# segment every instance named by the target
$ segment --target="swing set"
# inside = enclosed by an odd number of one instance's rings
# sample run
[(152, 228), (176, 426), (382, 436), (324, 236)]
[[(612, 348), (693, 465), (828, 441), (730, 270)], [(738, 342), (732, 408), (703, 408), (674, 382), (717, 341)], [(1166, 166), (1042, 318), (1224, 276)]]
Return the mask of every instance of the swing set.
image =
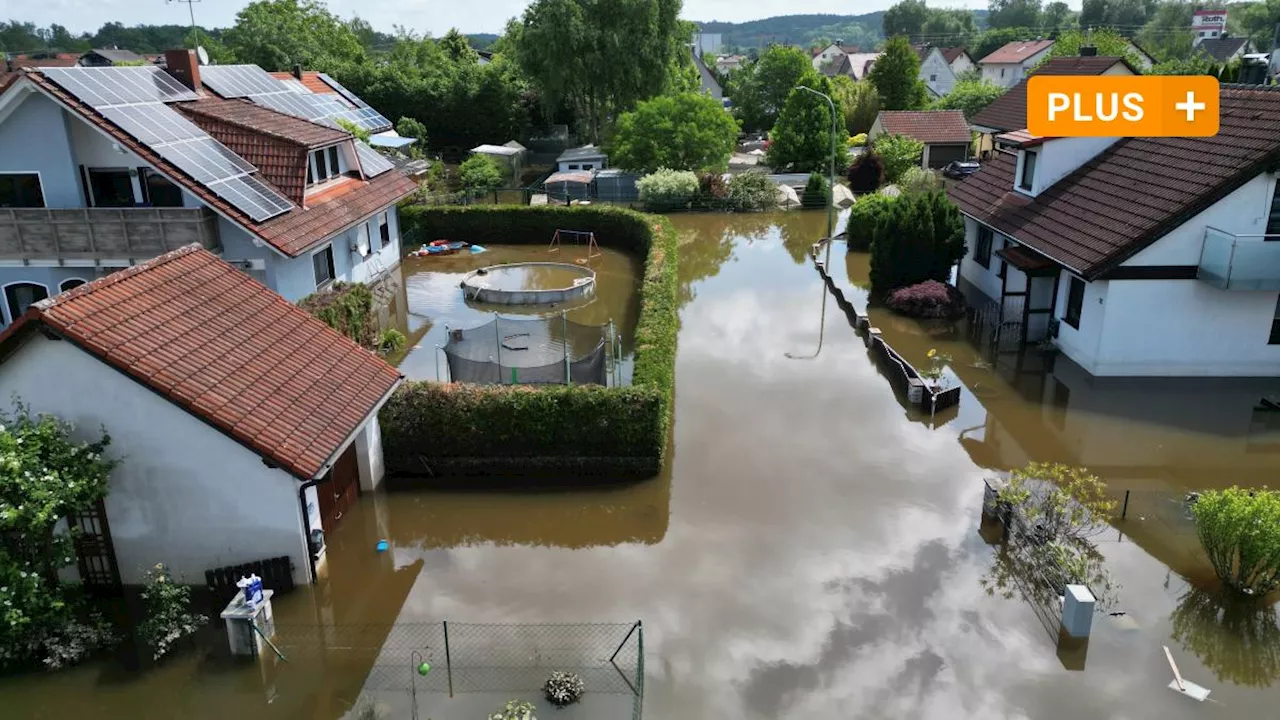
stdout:
[(556, 254), (560, 252), (562, 238), (580, 245), (585, 239), (587, 249), (587, 254), (585, 258), (575, 259), (576, 264), (586, 264), (595, 258), (603, 255), (597, 242), (594, 232), (557, 229), (554, 234), (548, 249), (549, 253)]

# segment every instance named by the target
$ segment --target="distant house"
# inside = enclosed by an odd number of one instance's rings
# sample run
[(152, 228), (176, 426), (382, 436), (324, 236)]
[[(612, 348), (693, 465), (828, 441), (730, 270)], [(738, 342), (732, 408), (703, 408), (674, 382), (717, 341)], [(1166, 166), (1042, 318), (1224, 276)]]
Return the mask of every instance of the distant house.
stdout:
[(956, 82), (956, 75), (941, 48), (930, 46), (916, 47), (921, 62), (919, 78), (926, 86), (934, 97), (940, 97), (951, 92)]
[[(1026, 78), (994, 101), (971, 119), (971, 128), (980, 135), (978, 152), (983, 156), (1000, 147), (995, 138), (1003, 133), (1025, 129), (1027, 125), (1026, 97)], [(1061, 56), (1052, 58), (1035, 70), (1033, 74), (1094, 76), (1101, 75), (1135, 75), (1139, 73), (1125, 58), (1100, 56)]]
[(1205, 56), (1220, 64), (1224, 64), (1236, 58), (1241, 58), (1247, 54), (1255, 52), (1253, 43), (1246, 37), (1235, 37), (1223, 35), (1218, 37), (1201, 39), (1195, 45), (1194, 52)]
[(693, 63), (699, 74), (701, 91), (706, 94), (719, 101), (724, 101), (724, 96), (723, 89), (716, 77), (707, 66), (698, 52), (696, 45), (691, 48)]
[(1192, 21), (1193, 45), (1197, 45), (1206, 40), (1212, 40), (1226, 35), (1228, 11), (1224, 9), (1204, 9), (1194, 11)]
[(1129, 52), (1129, 58), (1138, 70), (1144, 72), (1149, 69), (1157, 63), (1156, 59), (1148, 53), (1131, 39), (1126, 39), (1125, 42)]
[(1034, 40), (1030, 41), (1013, 41), (999, 48), (978, 61), (983, 79), (1002, 87), (1012, 87), (1022, 80), (1036, 64), (1044, 58), (1054, 44), (1054, 40)]
[(748, 59), (745, 55), (736, 55), (718, 56), (715, 61), (716, 68), (720, 73), (725, 74), (739, 70), (747, 63)]
[(840, 56), (832, 62), (821, 67), (820, 72), (829, 77), (846, 76), (858, 81), (865, 79), (870, 71), (876, 60), (880, 57), (880, 53), (854, 53)]
[(952, 72), (958, 77), (962, 74), (977, 67), (975, 62), (964, 47), (948, 47), (946, 48), (940, 48), (941, 52), (951, 68)]
[(87, 67), (104, 67), (122, 65), (135, 65), (148, 62), (146, 58), (131, 51), (114, 48), (108, 49), (94, 49), (82, 55), (79, 60), (79, 65)]
[(839, 40), (823, 48), (816, 50), (812, 53), (811, 64), (815, 70), (822, 71), (825, 66), (838, 62), (840, 58), (848, 55), (860, 53), (860, 48), (856, 46), (844, 46)]
[[(388, 161), (338, 125), (332, 117), (359, 118), (372, 130), (390, 130), (390, 122), (367, 106), (333, 92), (322, 104), (303, 100), (313, 94), (305, 85), (285, 86), (256, 66), (198, 66), (191, 51), (170, 52), (166, 66), (25, 68), (0, 93), (0, 326), (16, 320), (30, 304), (195, 241), (219, 254), (293, 302), (337, 281), (376, 282), (400, 262), (400, 236), (396, 203), (417, 188)], [(245, 83), (268, 92), (245, 99)]]
[(1212, 137), (1037, 138), (1024, 130), (1004, 135), (1007, 151), (996, 152), (977, 173), (947, 189), (965, 219), (967, 253), (960, 266), (961, 284), (996, 329), (1000, 346), (1051, 340), (1059, 351), (1094, 376), (1280, 376), (1280, 241), (1280, 184), (1274, 171), (1280, 154), (1280, 135), (1274, 131), (1274, 119), (1280, 112), (1280, 94), (1264, 87), (1222, 85), (1220, 90), (1221, 130)]
[(920, 164), (923, 168), (939, 169), (953, 161), (967, 159), (972, 135), (962, 111), (956, 110), (939, 110), (935, 111), (880, 111), (868, 135), (872, 143), (878, 137), (886, 135), (901, 135), (919, 140), (925, 145)]
[(324, 560), (325, 539), (363, 491), (375, 490), (384, 474), (377, 412), (404, 378), (395, 368), (201, 247), (191, 244), (33, 305), (0, 335), (0, 384), (38, 413), (49, 413), (75, 425), (87, 440), (104, 427), (111, 436), (110, 456), (121, 460), (110, 476), (108, 496), (78, 525), (98, 530), (93, 542), (77, 544), (86, 585), (140, 584), (147, 569), (162, 562), (186, 582), (201, 582), (205, 570), (279, 557), (289, 557), (295, 582), (312, 582)]
[(566, 150), (556, 159), (558, 172), (589, 171), (599, 170), (607, 167), (607, 155), (598, 147), (594, 145), (587, 145)]

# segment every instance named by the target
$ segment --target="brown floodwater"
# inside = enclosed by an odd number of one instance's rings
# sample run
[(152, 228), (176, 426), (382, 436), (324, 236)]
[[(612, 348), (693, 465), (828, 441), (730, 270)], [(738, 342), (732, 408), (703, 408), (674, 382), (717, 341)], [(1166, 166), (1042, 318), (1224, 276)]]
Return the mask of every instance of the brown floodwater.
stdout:
[[(769, 215), (678, 215), (671, 218), (681, 233), (681, 318), (672, 453), (665, 473), (651, 481), (580, 490), (563, 488), (524, 492), (474, 479), (468, 487), (412, 488), (366, 495), (330, 539), (325, 579), (275, 602), (277, 622), (291, 627), (324, 625), (378, 646), (390, 622), (644, 622), (647, 672), (645, 715), (657, 719), (892, 718), (1271, 718), (1280, 697), (1277, 618), (1271, 605), (1242, 616), (1221, 609), (1177, 516), (1163, 511), (1187, 489), (1259, 482), (1275, 464), (1280, 438), (1257, 400), (1280, 391), (1276, 381), (1095, 381), (1067, 362), (983, 357), (953, 327), (921, 325), (872, 310), (875, 325), (914, 363), (935, 347), (953, 356), (948, 376), (966, 386), (959, 409), (935, 418), (921, 417), (901, 404), (804, 255), (826, 223), (820, 212)], [(1135, 504), (1099, 545), (1119, 585), (1115, 616), (1097, 616), (1088, 647), (1060, 651), (1024, 599), (988, 595), (979, 583), (993, 565), (993, 551), (978, 532), (984, 478), (1030, 459), (1087, 463), (1117, 489), (1132, 489)], [(344, 652), (336, 641), (327, 653), (299, 651), (265, 671), (230, 663), (210, 645), (137, 675), (104, 661), (66, 672), (0, 680), (2, 717), (211, 718), (337, 718), (348, 712), (371, 678), (371, 659)], [(837, 278), (861, 308), (866, 256), (844, 256), (836, 247)], [(1169, 645), (1185, 678), (1213, 690), (1203, 705), (1174, 693), (1161, 645)], [(431, 297), (426, 279), (407, 294)], [(434, 720), (476, 716), (433, 711)], [(373, 545), (384, 537), (392, 548), (379, 555)], [(416, 344), (430, 333), (415, 325)]]
[(551, 290), (572, 288), (578, 280), (589, 277), (589, 273), (576, 267), (569, 267), (562, 264), (532, 263), (494, 266), (476, 279), (495, 290), (511, 291), (528, 290)]

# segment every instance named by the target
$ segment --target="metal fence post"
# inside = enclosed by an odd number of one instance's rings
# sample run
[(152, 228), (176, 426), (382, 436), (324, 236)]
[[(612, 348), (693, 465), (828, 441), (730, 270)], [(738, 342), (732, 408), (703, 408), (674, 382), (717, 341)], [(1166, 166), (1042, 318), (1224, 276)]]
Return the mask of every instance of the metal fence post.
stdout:
[(501, 332), (499, 324), (499, 315), (495, 311), (494, 316), (496, 347), (498, 369), (497, 373), (498, 379), (498, 384), (502, 384), (501, 348)]
[(1129, 503), (1130, 495), (1130, 491), (1126, 490), (1124, 499), (1123, 503), (1121, 519), (1125, 519), (1127, 515), (1127, 508)]
[(444, 636), (446, 655), (446, 669), (447, 673), (450, 698), (453, 698), (453, 693), (452, 672), (450, 646), (447, 620), (442, 621)]

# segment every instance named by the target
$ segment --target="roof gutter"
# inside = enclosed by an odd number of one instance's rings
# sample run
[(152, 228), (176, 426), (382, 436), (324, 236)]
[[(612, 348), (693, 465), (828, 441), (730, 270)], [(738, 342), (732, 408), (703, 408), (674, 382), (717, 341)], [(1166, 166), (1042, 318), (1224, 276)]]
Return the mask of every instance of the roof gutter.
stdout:
[(1054, 263), (1083, 278), (1089, 278), (1086, 274), (1062, 261), (1055, 258), (1027, 243), (1018, 239), (1010, 233), (1001, 230), (971, 213), (961, 210), (961, 214), (990, 229), (1003, 235), (1016, 242), (1022, 247), (1024, 247)]

